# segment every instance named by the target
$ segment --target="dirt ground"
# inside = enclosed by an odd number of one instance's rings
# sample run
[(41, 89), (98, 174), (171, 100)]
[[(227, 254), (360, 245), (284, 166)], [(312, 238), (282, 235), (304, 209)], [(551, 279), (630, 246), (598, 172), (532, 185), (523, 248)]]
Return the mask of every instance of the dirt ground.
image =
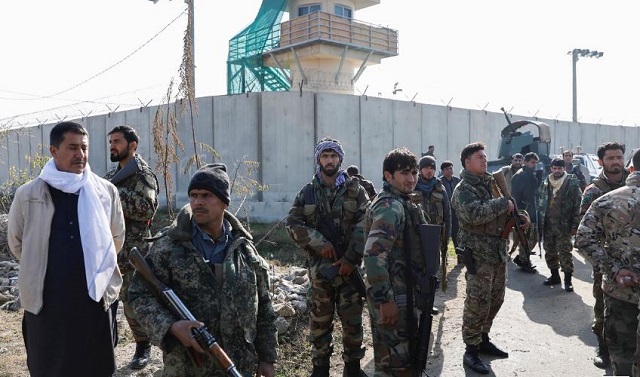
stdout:
[[(518, 271), (516, 265), (510, 264), (505, 303), (497, 317), (490, 335), (495, 343), (509, 352), (509, 359), (486, 359), (489, 363), (493, 376), (604, 376), (612, 373), (595, 368), (592, 363), (597, 340), (590, 330), (594, 300), (591, 294), (591, 266), (574, 252), (575, 271), (574, 284), (575, 292), (568, 293), (558, 286), (552, 288), (541, 285), (549, 274), (543, 259), (532, 255), (532, 259), (538, 267), (539, 274), (528, 274)], [(447, 292), (438, 291), (435, 304), (442, 312), (434, 318), (432, 333), (433, 342), (426, 372), (432, 377), (441, 376), (445, 377), (472, 376), (478, 375), (462, 365), (464, 347), (461, 337), (462, 310), (465, 294), (464, 268), (455, 266), (449, 274), (449, 286)], [(21, 313), (1, 312), (0, 320), (4, 324), (0, 330), (0, 376), (28, 376), (20, 329)], [(125, 341), (116, 348), (118, 370), (115, 377), (136, 376), (160, 376), (162, 366), (160, 350), (154, 346), (151, 364), (142, 371), (136, 372), (126, 367), (135, 349), (135, 344), (127, 337), (125, 328)], [(362, 364), (365, 371), (372, 377), (374, 369), (368, 315), (365, 314), (365, 344), (367, 352)], [(332, 377), (341, 377), (343, 364), (340, 357), (339, 323), (335, 330), (336, 338), (335, 354), (332, 359)], [(296, 375), (280, 370), (279, 376), (291, 376)]]

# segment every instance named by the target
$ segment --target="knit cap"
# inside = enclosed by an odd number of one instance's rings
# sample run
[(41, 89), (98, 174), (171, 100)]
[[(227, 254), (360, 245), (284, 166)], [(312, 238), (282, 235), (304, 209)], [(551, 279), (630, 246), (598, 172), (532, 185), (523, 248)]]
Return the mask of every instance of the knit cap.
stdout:
[(188, 193), (194, 189), (201, 189), (209, 191), (216, 195), (219, 198), (227, 205), (230, 203), (230, 189), (229, 178), (226, 171), (226, 165), (222, 163), (213, 163), (201, 167), (193, 176), (188, 187)]

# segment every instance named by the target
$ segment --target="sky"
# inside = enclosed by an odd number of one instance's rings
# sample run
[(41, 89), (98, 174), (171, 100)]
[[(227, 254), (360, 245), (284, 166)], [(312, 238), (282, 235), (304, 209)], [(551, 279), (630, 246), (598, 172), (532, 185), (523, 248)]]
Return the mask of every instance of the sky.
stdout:
[[(498, 112), (502, 106), (514, 115), (571, 121), (572, 115), (572, 58), (566, 53), (576, 48), (603, 51), (603, 58), (581, 58), (577, 63), (578, 122), (633, 126), (640, 125), (640, 110), (635, 89), (640, 87), (640, 50), (632, 45), (638, 33), (635, 1), (551, 0), (526, 1), (512, 0), (457, 0), (441, 1), (419, 0), (381, 0), (381, 4), (355, 12), (355, 19), (395, 29), (399, 32), (399, 56), (381, 60), (382, 64), (368, 67), (356, 84), (356, 92), (398, 100)], [(173, 79), (177, 85), (183, 37), (187, 22), (186, 5), (182, 0), (160, 0), (155, 3), (147, 0), (10, 0), (0, 5), (0, 127), (44, 123), (162, 103)], [(195, 0), (196, 96), (226, 95), (226, 63), (229, 40), (254, 20), (262, 0)], [(395, 82), (402, 91), (392, 94)]]

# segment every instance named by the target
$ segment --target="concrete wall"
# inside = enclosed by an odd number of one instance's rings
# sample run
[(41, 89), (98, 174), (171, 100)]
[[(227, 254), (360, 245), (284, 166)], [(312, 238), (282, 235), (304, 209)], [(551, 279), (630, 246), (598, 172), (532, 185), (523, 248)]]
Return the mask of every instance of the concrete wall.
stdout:
[[(237, 173), (268, 185), (268, 190), (246, 197), (236, 194), (233, 199), (232, 210), (236, 210), (243, 203), (241, 216), (263, 221), (280, 220), (285, 216), (296, 194), (312, 178), (315, 168), (313, 157), (315, 143), (322, 137), (329, 136), (339, 139), (345, 148), (344, 168), (351, 164), (357, 164), (365, 176), (373, 181), (378, 189), (382, 184), (382, 162), (387, 152), (396, 147), (406, 146), (418, 156), (430, 145), (435, 145), (435, 154), (439, 162), (450, 159), (456, 172), (460, 169), (459, 152), (466, 144), (476, 141), (486, 142), (489, 159), (497, 158), (501, 130), (507, 124), (503, 114), (363, 96), (302, 92), (265, 92), (236, 95), (199, 98), (194, 116), (196, 147), (201, 163), (222, 162), (227, 163), (229, 175), (233, 178)], [(151, 107), (89, 117), (74, 120), (86, 126), (90, 134), (90, 164), (95, 173), (102, 175), (115, 164), (109, 161), (107, 134), (116, 125), (130, 124), (142, 135), (138, 151), (154, 169), (157, 163), (152, 130), (158, 107)], [(545, 119), (535, 119), (550, 124), (552, 136), (551, 151), (558, 154), (560, 148), (583, 146), (583, 152), (595, 153), (597, 146), (605, 141), (622, 140), (628, 145), (628, 153), (640, 144), (640, 128), (594, 124), (583, 124)], [(26, 156), (42, 153), (48, 156), (49, 133), (53, 123), (9, 131), (0, 141), (0, 180), (8, 180), (10, 166), (31, 172)], [(179, 208), (188, 201), (186, 190), (194, 167), (185, 170), (194, 152), (189, 109), (178, 116), (178, 134), (184, 150), (177, 148), (180, 161), (171, 168), (175, 197), (172, 203)], [(245, 161), (259, 161), (259, 168), (247, 174)], [(166, 205), (163, 177), (158, 175), (161, 186), (161, 205)], [(203, 145), (213, 147), (218, 155), (212, 155)], [(167, 106), (160, 106), (162, 111), (166, 118)], [(513, 115), (513, 120), (531, 119)], [(181, 107), (171, 104), (170, 109)]]

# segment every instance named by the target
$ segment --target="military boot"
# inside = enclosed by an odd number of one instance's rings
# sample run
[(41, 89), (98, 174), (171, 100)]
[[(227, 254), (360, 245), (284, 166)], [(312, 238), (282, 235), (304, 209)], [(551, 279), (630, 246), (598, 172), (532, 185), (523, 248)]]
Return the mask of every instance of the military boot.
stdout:
[(326, 363), (318, 364), (313, 364), (313, 369), (312, 373), (310, 377), (329, 377), (330, 366), (328, 361), (328, 359)]
[(595, 357), (593, 363), (597, 367), (603, 369), (608, 368), (611, 364), (608, 348), (604, 340), (601, 336), (597, 336), (598, 346)]
[(150, 342), (146, 341), (147, 342), (136, 342), (136, 350), (132, 359), (129, 365), (130, 369), (139, 370), (145, 368), (149, 362), (150, 356), (151, 347)]
[(561, 283), (561, 279), (559, 273), (559, 269), (557, 268), (553, 268), (555, 269), (551, 269), (551, 275), (547, 280), (542, 283), (545, 285), (556, 285)]
[(466, 345), (466, 350), (463, 356), (463, 364), (467, 366), (474, 371), (481, 374), (489, 374), (490, 372), (488, 366), (478, 357), (479, 347), (478, 345)]
[(485, 354), (502, 358), (508, 358), (508, 353), (499, 349), (490, 341), (488, 333), (482, 333), (482, 341), (479, 345), (479, 353)]
[(564, 276), (565, 292), (573, 292), (574, 290), (572, 284), (572, 273), (570, 272), (566, 272), (565, 271)]
[(536, 267), (532, 265), (530, 260), (528, 258), (523, 261), (521, 259), (520, 264), (520, 270), (527, 273), (537, 273)]
[(359, 361), (352, 361), (350, 362), (346, 362), (343, 371), (343, 377), (368, 377), (365, 373), (365, 372), (361, 370)]

